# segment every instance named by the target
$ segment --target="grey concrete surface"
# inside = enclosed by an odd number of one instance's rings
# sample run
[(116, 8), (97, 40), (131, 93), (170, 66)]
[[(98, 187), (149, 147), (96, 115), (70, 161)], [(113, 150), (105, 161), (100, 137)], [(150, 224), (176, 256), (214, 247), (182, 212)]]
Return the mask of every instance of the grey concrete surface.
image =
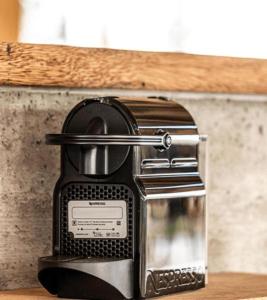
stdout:
[(159, 92), (103, 91), (15, 88), (1, 87), (0, 92), (0, 289), (8, 289), (37, 286), (37, 257), (51, 254), (51, 200), (53, 187), (59, 173), (59, 148), (44, 145), (44, 134), (50, 132), (59, 132), (63, 121), (68, 111), (80, 100), (95, 95), (161, 95), (173, 98), (190, 110), (197, 122), (201, 133), (209, 134), (209, 220), (208, 224), (209, 270), (213, 272), (228, 271), (267, 273), (267, 100), (267, 96), (177, 93)]

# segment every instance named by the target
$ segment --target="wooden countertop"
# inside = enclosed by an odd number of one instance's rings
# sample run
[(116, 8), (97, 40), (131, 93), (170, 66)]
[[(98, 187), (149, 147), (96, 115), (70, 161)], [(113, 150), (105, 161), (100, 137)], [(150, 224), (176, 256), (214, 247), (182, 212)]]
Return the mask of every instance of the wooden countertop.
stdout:
[[(213, 274), (209, 275), (209, 283), (206, 288), (192, 292), (176, 294), (170, 296), (157, 298), (155, 299), (170, 300), (216, 300), (220, 299), (224, 300), (245, 299), (263, 299), (267, 300), (267, 275), (260, 275), (236, 273), (221, 273), (217, 274)], [(55, 297), (49, 295), (44, 289), (38, 288), (32, 289), (22, 289), (11, 291), (0, 291), (0, 300), (47, 300), (55, 298)]]
[(32, 86), (86, 88), (108, 88), (174, 91), (209, 92), (246, 93), (267, 94), (267, 60), (209, 56), (178, 53), (130, 51), (72, 47), (67, 46), (9, 43), (1, 42), (0, 47), (0, 85), (23, 86)]

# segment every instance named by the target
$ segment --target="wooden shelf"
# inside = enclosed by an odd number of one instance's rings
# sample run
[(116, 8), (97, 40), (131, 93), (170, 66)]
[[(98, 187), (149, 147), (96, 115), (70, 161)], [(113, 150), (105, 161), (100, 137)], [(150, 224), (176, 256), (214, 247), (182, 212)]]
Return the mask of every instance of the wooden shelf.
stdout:
[(177, 91), (210, 92), (245, 93), (267, 94), (267, 60), (209, 56), (178, 53), (168, 53), (133, 51), (128, 51), (105, 49), (82, 48), (65, 46), (10, 43), (0, 43), (0, 85), (25, 86), (65, 87), (80, 88), (108, 88)]
[[(157, 298), (157, 299), (168, 300), (216, 300), (220, 299), (224, 300), (245, 299), (267, 299), (267, 275), (242, 274), (240, 273), (222, 273), (218, 274), (213, 274), (209, 275), (209, 283), (207, 287), (197, 291), (185, 293), (175, 294), (170, 296)], [(0, 292), (0, 300), (47, 300), (55, 298), (55, 297), (49, 295), (44, 289), (38, 288), (32, 289), (23, 289), (11, 291), (4, 291)]]

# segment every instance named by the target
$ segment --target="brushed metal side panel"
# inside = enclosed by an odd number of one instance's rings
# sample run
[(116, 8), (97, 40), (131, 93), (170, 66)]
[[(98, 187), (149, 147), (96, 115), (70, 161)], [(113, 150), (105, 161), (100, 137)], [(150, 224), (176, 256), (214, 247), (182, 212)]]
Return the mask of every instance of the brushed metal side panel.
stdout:
[(195, 196), (186, 197), (176, 198), (147, 200), (142, 202), (143, 221), (141, 235), (141, 272), (140, 283), (142, 297), (146, 298), (182, 291), (198, 289), (205, 285), (206, 260), (206, 225), (205, 196)]

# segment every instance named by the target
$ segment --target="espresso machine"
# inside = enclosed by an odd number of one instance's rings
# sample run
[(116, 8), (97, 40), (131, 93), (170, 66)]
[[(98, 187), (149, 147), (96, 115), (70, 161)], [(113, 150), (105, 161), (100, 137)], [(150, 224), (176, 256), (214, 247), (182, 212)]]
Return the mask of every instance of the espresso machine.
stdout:
[(84, 100), (73, 108), (67, 116), (60, 134), (46, 134), (46, 144), (61, 146), (61, 173), (54, 190), (53, 207), (53, 251), (52, 256), (40, 258), (38, 276), (40, 282), (50, 293), (66, 298), (112, 300), (149, 298), (179, 292), (194, 290), (204, 287), (206, 280), (206, 186), (200, 175), (201, 156), (199, 151), (203, 140), (191, 115), (184, 107), (170, 100), (155, 97), (143, 98), (100, 97)]

